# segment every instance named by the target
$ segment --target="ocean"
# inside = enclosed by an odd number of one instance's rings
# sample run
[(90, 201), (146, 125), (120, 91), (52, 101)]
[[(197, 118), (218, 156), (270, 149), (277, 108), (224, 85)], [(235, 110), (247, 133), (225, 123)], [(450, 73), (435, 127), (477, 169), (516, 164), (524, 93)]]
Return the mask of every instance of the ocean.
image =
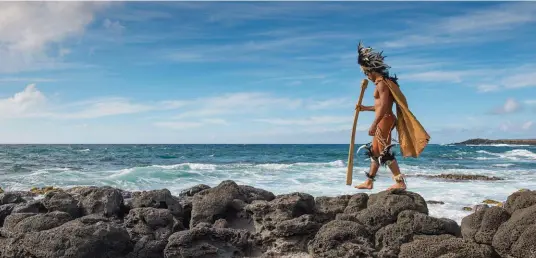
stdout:
[[(233, 180), (239, 184), (245, 184), (271, 191), (276, 194), (295, 192), (305, 192), (315, 196), (332, 196), (362, 192), (373, 193), (384, 190), (393, 183), (390, 172), (387, 168), (380, 168), (374, 190), (359, 190), (345, 184), (348, 145), (245, 145), (0, 145), (0, 187), (6, 190), (28, 190), (33, 187), (53, 186), (68, 187), (83, 185), (112, 186), (127, 190), (145, 190), (166, 188), (175, 194), (186, 188), (199, 184), (214, 186), (224, 180)], [(419, 159), (398, 157), (402, 172), (407, 175), (408, 190), (419, 193), (427, 200), (441, 201), (445, 204), (429, 204), (430, 215), (449, 218), (458, 222), (471, 212), (464, 211), (463, 207), (476, 205), (487, 199), (502, 201), (513, 192), (523, 188), (536, 189), (536, 146), (510, 145), (469, 146), (463, 145), (443, 145), (429, 144)], [(500, 177), (506, 179), (501, 181), (464, 181), (452, 182), (418, 176), (444, 174), (474, 174)], [(355, 158), (353, 186), (363, 181), (370, 162), (361, 151)]]

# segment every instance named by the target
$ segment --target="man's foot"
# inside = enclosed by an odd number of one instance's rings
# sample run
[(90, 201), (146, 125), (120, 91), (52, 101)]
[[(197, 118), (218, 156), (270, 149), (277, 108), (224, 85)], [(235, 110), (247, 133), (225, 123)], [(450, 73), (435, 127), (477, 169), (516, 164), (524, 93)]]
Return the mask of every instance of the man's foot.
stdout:
[(386, 190), (397, 189), (403, 189), (405, 190), (407, 186), (406, 185), (404, 176), (401, 174), (397, 175), (399, 176), (394, 176), (393, 179), (397, 182), (390, 187)]
[(373, 189), (373, 183), (371, 179), (367, 179), (365, 182), (354, 187), (357, 189), (369, 189), (367, 190)]
[(403, 183), (396, 183), (392, 185), (392, 186), (387, 189), (388, 190), (397, 189), (401, 189), (405, 190), (406, 188), (406, 187), (405, 183), (401, 182)]

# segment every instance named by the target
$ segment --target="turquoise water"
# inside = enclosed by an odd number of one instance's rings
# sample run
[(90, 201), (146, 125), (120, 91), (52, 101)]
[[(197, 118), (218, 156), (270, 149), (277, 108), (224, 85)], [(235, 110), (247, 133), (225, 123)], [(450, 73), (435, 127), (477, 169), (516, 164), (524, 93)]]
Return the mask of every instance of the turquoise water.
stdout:
[[(345, 185), (348, 145), (0, 145), (0, 187), (6, 190), (26, 190), (30, 188), (52, 185), (62, 187), (81, 185), (109, 185), (129, 190), (144, 190), (166, 188), (177, 194), (183, 189), (201, 183), (213, 186), (224, 180), (231, 179), (240, 184), (246, 184), (272, 191), (277, 194), (297, 191), (306, 192), (316, 196), (324, 195), (330, 196), (360, 192), (376, 192), (385, 189), (393, 183), (388, 170), (381, 169), (373, 191), (358, 190)], [(461, 207), (475, 205), (485, 199), (503, 200), (511, 193), (521, 188), (536, 189), (536, 146), (512, 146), (508, 145), (474, 146), (438, 145), (430, 144), (419, 158), (398, 159), (403, 173), (409, 175), (408, 182), (409, 190), (417, 192), (429, 200), (443, 201), (446, 205), (430, 205), (431, 213), (436, 216), (448, 217), (458, 221), (467, 214)], [(475, 174), (504, 177), (504, 181), (445, 182), (415, 176), (421, 174), (438, 174), (442, 173)], [(363, 173), (370, 165), (361, 152), (355, 159), (354, 185), (365, 179)]]

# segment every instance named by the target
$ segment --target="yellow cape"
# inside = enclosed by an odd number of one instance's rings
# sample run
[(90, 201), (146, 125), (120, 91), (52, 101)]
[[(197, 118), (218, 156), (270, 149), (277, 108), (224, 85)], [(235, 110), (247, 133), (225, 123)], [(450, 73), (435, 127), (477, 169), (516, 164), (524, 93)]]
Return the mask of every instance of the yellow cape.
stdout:
[(409, 109), (406, 99), (402, 92), (400, 90), (398, 85), (389, 79), (384, 79), (389, 88), (391, 93), (394, 98), (396, 104), (397, 120), (396, 128), (399, 136), (399, 141), (401, 153), (403, 157), (413, 157), (417, 158), (422, 152), (431, 138), (424, 128)]

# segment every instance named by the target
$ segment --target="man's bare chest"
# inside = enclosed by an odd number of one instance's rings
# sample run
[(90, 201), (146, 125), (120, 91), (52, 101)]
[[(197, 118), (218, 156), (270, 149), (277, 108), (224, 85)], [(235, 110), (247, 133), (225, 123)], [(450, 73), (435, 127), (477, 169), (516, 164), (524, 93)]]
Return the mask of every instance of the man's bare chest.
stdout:
[(375, 99), (379, 99), (380, 97), (379, 93), (377, 89), (375, 89), (373, 95), (373, 96)]

